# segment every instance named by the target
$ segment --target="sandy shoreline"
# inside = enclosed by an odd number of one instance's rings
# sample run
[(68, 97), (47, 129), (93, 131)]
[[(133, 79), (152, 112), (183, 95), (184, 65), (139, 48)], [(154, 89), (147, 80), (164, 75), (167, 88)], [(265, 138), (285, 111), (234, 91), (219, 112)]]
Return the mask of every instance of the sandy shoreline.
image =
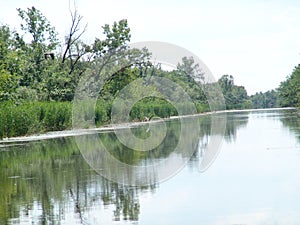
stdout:
[(279, 108), (257, 109), (234, 110), (227, 110), (212, 112), (201, 113), (192, 115), (176, 116), (172, 116), (169, 118), (165, 118), (157, 120), (152, 120), (144, 122), (137, 122), (121, 124), (110, 124), (110, 125), (98, 128), (82, 129), (78, 129), (68, 130), (49, 132), (41, 134), (27, 136), (19, 137), (4, 138), (3, 140), (0, 140), (0, 148), (8, 145), (5, 145), (11, 143), (37, 141), (48, 139), (53, 139), (63, 137), (67, 137), (78, 136), (88, 134), (92, 134), (98, 132), (110, 132), (116, 129), (120, 129), (129, 128), (142, 125), (151, 123), (158, 122), (173, 120), (183, 118), (187, 118), (198, 117), (208, 115), (227, 113), (238, 112), (244, 112), (263, 111), (286, 110), (297, 109), (292, 107), (286, 108)]

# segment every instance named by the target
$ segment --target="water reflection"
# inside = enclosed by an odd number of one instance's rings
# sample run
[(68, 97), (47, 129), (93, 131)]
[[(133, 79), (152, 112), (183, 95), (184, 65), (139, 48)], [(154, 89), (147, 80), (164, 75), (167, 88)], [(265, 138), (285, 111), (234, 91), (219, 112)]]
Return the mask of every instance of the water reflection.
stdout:
[(237, 131), (242, 128), (244, 128), (247, 126), (250, 112), (244, 111), (245, 112), (241, 112), (231, 113), (227, 115), (227, 121), (226, 125), (225, 136), (224, 137), (226, 141), (231, 142), (235, 141), (236, 139)]
[[(2, 143), (0, 150), (0, 224), (22, 223), (57, 224), (95, 224), (90, 215), (95, 215), (99, 213), (105, 214), (109, 221), (138, 221), (141, 212), (140, 197), (144, 193), (153, 193), (158, 187), (152, 172), (149, 176), (139, 176), (139, 170), (125, 171), (130, 179), (142, 179), (146, 181), (144, 186), (127, 186), (112, 182), (98, 175), (95, 171), (102, 169), (97, 167), (91, 168), (80, 153), (73, 137), (48, 140), (38, 141), (6, 146)], [(189, 164), (190, 167), (199, 169), (199, 165), (203, 162), (210, 140), (216, 137), (223, 137), (222, 128), (216, 119), (211, 116), (203, 116), (196, 119), (200, 122), (199, 132), (195, 134), (186, 133), (182, 136), (180, 131), (181, 125), (175, 120), (167, 123), (168, 132), (163, 144), (151, 151), (131, 151), (118, 141), (113, 133), (100, 133), (95, 136), (106, 146), (109, 152), (119, 159), (131, 165), (145, 165), (155, 162), (160, 162), (170, 157), (176, 157), (180, 160), (192, 157)], [(236, 130), (247, 124), (248, 113), (239, 114), (239, 119), (236, 119), (237, 115), (228, 115), (225, 137), (228, 142), (236, 138)], [(179, 137), (184, 139), (180, 147), (191, 149), (174, 154), (174, 148), (179, 144)], [(141, 127), (134, 128), (135, 135), (146, 136), (147, 127)], [(124, 175), (124, 171), (119, 171), (114, 168), (108, 168), (112, 173)], [(100, 162), (107, 167), (111, 166), (95, 157), (98, 166)], [(88, 150), (93, 150), (93, 146), (86, 146)], [(186, 120), (186, 123), (193, 123), (193, 120)], [(214, 154), (207, 157), (215, 157)], [(112, 214), (106, 213), (111, 210)], [(87, 142), (91, 145), (94, 142)]]
[[(83, 223), (88, 220), (85, 212), (95, 205), (97, 209), (102, 205), (115, 205), (113, 220), (138, 220), (139, 210), (139, 203), (138, 199), (137, 188), (130, 188), (107, 181), (93, 171), (81, 156), (72, 138), (63, 138), (61, 139), (50, 140), (34, 143), (29, 143), (21, 147), (14, 147), (6, 151), (1, 151), (1, 164), (0, 177), (1, 181), (0, 200), (0, 224), (6, 224), (13, 219), (20, 222), (30, 221), (43, 224), (57, 224), (64, 220), (66, 214), (72, 212), (76, 222)], [(155, 188), (155, 186), (144, 187), (145, 190), (150, 190)]]
[[(137, 150), (143, 148), (142, 143), (131, 141), (133, 135), (128, 135), (128, 139), (126, 145), (116, 137), (115, 133), (105, 134), (96, 134), (76, 137), (76, 141), (86, 161), (101, 175), (113, 181), (128, 185), (137, 186), (145, 186), (165, 180), (184, 167), (186, 163), (195, 151), (199, 134), (199, 118), (186, 118), (183, 120), (174, 120), (166, 123), (158, 122), (155, 124), (151, 124), (152, 140), (160, 139), (160, 128), (165, 126), (167, 131), (165, 137), (159, 146), (149, 151), (141, 150)], [(144, 127), (132, 128), (118, 130), (119, 135), (121, 132), (128, 133), (133, 129), (139, 129)], [(129, 142), (131, 147), (127, 148)]]
[(299, 141), (300, 143), (300, 114), (299, 110), (295, 110), (297, 109), (293, 110), (286, 110), (280, 119), (284, 127), (288, 128), (290, 131), (294, 133)]

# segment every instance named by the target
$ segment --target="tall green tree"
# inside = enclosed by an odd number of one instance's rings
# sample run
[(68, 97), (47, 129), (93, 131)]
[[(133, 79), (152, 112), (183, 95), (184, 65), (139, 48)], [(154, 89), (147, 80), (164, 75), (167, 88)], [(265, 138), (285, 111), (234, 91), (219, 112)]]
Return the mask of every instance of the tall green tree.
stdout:
[(190, 83), (194, 79), (200, 82), (200, 81), (204, 81), (204, 73), (202, 72), (200, 67), (198, 63), (195, 62), (193, 57), (183, 57), (182, 60), (182, 62), (177, 65), (177, 70), (180, 75), (186, 78)]
[(220, 86), (224, 96), (227, 110), (228, 109), (239, 109), (250, 108), (253, 106), (252, 105), (246, 90), (244, 86), (238, 86), (234, 84), (234, 79), (232, 75), (223, 75), (218, 81), (219, 86)]
[(22, 75), (25, 64), (25, 57), (24, 52), (17, 48), (15, 44), (14, 34), (7, 25), (2, 25), (0, 28), (0, 100), (11, 100), (15, 98), (15, 91), (19, 84), (20, 79)]
[(112, 26), (106, 23), (103, 27), (102, 25), (103, 33), (105, 35), (105, 39), (102, 40), (98, 38), (96, 38), (93, 45), (92, 46), (92, 51), (94, 58), (100, 57), (104, 54), (112, 50), (122, 46), (127, 46), (125, 45), (129, 43), (131, 37), (129, 25), (128, 27), (128, 20), (124, 19), (114, 23)]
[[(17, 10), (19, 15), (22, 20), (21, 29), (24, 33), (24, 35), (16, 34), (16, 39), (20, 48), (26, 53), (27, 61), (27, 70), (21, 80), (21, 85), (26, 86), (34, 86), (41, 82), (43, 78), (43, 74), (46, 69), (45, 65), (43, 62), (45, 59), (45, 54), (50, 53), (54, 54), (54, 52), (58, 46), (59, 42), (58, 41), (57, 34), (54, 27), (52, 27), (50, 23), (44, 15), (39, 10), (34, 7), (32, 7), (25, 10), (18, 8)], [(29, 39), (29, 43), (25, 43), (27, 39)]]
[(291, 75), (287, 77), (287, 79), (281, 83), (278, 89), (278, 97), (279, 105), (283, 107), (299, 107), (300, 105), (300, 64), (296, 67), (295, 67)]

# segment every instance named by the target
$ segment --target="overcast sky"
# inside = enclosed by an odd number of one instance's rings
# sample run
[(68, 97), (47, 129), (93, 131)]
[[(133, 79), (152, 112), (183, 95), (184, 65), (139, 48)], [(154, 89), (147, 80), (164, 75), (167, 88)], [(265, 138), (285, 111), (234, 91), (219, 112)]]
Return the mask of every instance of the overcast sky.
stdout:
[[(110, 24), (126, 17), (131, 28), (132, 42), (145, 41), (160, 41), (169, 42), (185, 48), (197, 55), (211, 70), (216, 79), (220, 78), (223, 74), (229, 74), (234, 76), (236, 84), (245, 86), (249, 94), (253, 94), (258, 91), (265, 91), (276, 88), (292, 71), (294, 67), (300, 63), (300, 0), (254, 0), (250, 1), (236, 0), (153, 0), (149, 1), (135, 0), (111, 0), (107, 1), (99, 0), (76, 0), (79, 12), (84, 18), (84, 22), (88, 24), (88, 29), (84, 41), (91, 41), (96, 37), (101, 35), (100, 27), (106, 23)], [(37, 0), (12, 0), (8, 1), (0, 0), (0, 21), (18, 29), (20, 21), (15, 8), (25, 8), (33, 6), (41, 10), (62, 37), (67, 31), (70, 23), (69, 0), (53, 0), (49, 1)]]

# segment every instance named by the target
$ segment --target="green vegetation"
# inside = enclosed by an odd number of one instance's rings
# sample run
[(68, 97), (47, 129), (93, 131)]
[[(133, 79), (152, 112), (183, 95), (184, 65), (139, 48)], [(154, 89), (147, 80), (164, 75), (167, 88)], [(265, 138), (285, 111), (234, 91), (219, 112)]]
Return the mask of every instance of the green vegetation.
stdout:
[(22, 136), (28, 134), (38, 133), (47, 131), (51, 131), (67, 129), (71, 127), (71, 116), (72, 104), (69, 102), (28, 102), (17, 105), (11, 102), (2, 102), (0, 110), (0, 138), (3, 137)]
[(278, 95), (277, 91), (273, 90), (263, 93), (261, 92), (255, 94), (255, 95), (250, 96), (252, 103), (252, 107), (256, 109), (259, 108), (274, 108), (279, 107), (278, 102)]
[[(1, 25), (0, 30), (0, 101), (10, 100), (15, 101), (22, 99), (33, 101), (72, 101), (80, 77), (90, 64), (109, 49), (125, 45), (130, 39), (129, 29), (126, 20), (122, 20), (112, 26), (107, 25), (103, 26), (103, 31), (106, 36), (105, 40), (96, 39), (94, 43), (90, 45), (84, 43), (80, 39), (85, 30), (80, 30), (80, 24), (82, 17), (76, 12), (72, 13), (71, 22), (71, 27), (64, 43), (58, 42), (58, 35), (48, 20), (44, 17), (40, 11), (33, 7), (26, 10), (18, 9), (18, 13), (22, 20), (20, 31), (13, 31), (6, 25)], [(63, 48), (63, 52), (58, 50)]]
[(296, 67), (295, 67), (291, 75), (287, 77), (287, 79), (281, 83), (278, 89), (278, 97), (279, 105), (283, 107), (300, 107), (300, 64)]
[[(121, 20), (110, 25), (106, 24), (102, 27), (104, 38), (96, 38), (91, 44), (83, 42), (81, 37), (85, 30), (86, 26), (81, 26), (82, 18), (75, 9), (71, 14), (71, 25), (64, 42), (60, 42), (57, 33), (45, 16), (37, 8), (17, 9), (18, 14), (22, 21), (19, 30), (13, 30), (7, 25), (0, 25), (0, 138), (25, 135), (49, 131), (62, 130), (71, 128), (72, 103), (77, 85), (87, 70), (97, 73), (95, 65), (115, 49), (127, 47), (131, 37), (127, 20)], [(145, 49), (143, 50), (130, 50), (129, 54), (135, 59), (135, 63), (117, 70), (112, 76), (105, 80), (104, 86), (99, 94), (93, 117), (96, 126), (100, 126), (109, 122), (111, 118), (111, 107), (114, 100), (125, 86), (139, 78), (155, 76), (162, 77), (172, 81), (180, 86), (191, 98), (196, 108), (198, 113), (209, 111), (209, 106), (203, 90), (214, 85), (206, 83), (200, 67), (195, 63), (193, 58), (184, 57), (174, 70), (169, 71), (163, 70), (160, 65), (155, 65), (149, 62), (150, 53)], [(278, 89), (249, 96), (245, 88), (234, 84), (234, 79), (232, 75), (224, 75), (217, 81), (224, 95), (227, 109), (267, 108), (281, 106), (299, 106), (299, 65), (288, 79), (282, 83)], [(135, 121), (141, 121), (154, 117), (167, 117), (179, 114), (171, 103), (159, 97), (150, 97), (141, 100), (135, 104), (130, 113), (130, 120)], [(174, 98), (180, 101), (181, 97), (177, 91), (173, 91)], [(202, 86), (194, 81), (195, 75), (201, 80)], [(95, 81), (99, 78), (97, 74), (93, 77)], [(130, 90), (135, 93), (138, 90)], [(183, 102), (182, 107), (186, 107)]]
[[(104, 36), (103, 40), (96, 37), (92, 44), (87, 44), (80, 39), (86, 28), (81, 28), (82, 17), (76, 11), (71, 13), (71, 26), (63, 44), (59, 42), (58, 34), (44, 15), (37, 8), (17, 9), (18, 14), (22, 21), (19, 30), (12, 30), (6, 25), (0, 25), (0, 138), (25, 135), (49, 131), (71, 129), (72, 102), (78, 82), (87, 69), (91, 69), (106, 54), (119, 47), (126, 47), (131, 38), (127, 20), (122, 20), (111, 25), (106, 24), (102, 27)], [(202, 90), (192, 79), (191, 75), (197, 67), (192, 58), (184, 58), (182, 63), (174, 71), (164, 71), (158, 66), (153, 65), (148, 61), (149, 55), (148, 51), (132, 50), (134, 56), (140, 62), (121, 69), (108, 79), (100, 93), (94, 112), (94, 119), (96, 126), (100, 126), (110, 121), (111, 106), (114, 99), (125, 86), (138, 78), (155, 75), (168, 78), (177, 83), (191, 96), (199, 113), (210, 109), (209, 108)], [(159, 98), (147, 98), (137, 102), (130, 114), (132, 121), (140, 121), (154, 116), (161, 117), (167, 117), (178, 114), (169, 102)]]
[[(12, 102), (2, 102), (0, 110), (0, 138), (7, 137), (21, 136), (50, 131), (58, 131), (72, 128), (72, 123), (71, 119), (72, 115), (72, 102), (26, 102), (17, 105)], [(168, 117), (176, 114), (176, 111), (172, 105), (159, 99), (153, 100), (146, 99), (137, 103), (133, 108), (130, 115), (132, 122), (136, 120), (141, 121), (147, 118), (154, 117)], [(111, 103), (107, 102), (103, 102), (103, 100), (99, 100), (96, 105), (95, 110), (95, 123), (97, 127), (105, 124), (110, 120), (110, 113)]]
[(252, 102), (253, 108), (264, 108), (287, 107), (300, 107), (300, 63), (297, 67), (296, 66), (291, 74), (292, 75), (287, 76), (286, 80), (281, 82), (278, 88), (274, 90), (268, 91), (264, 93), (260, 92), (255, 94), (250, 97)]
[(291, 107), (300, 107), (300, 64), (295, 67), (291, 75), (287, 76), (286, 80), (281, 82), (278, 88), (263, 93), (261, 92), (248, 96), (246, 91), (243, 86), (238, 86), (234, 85), (234, 80), (232, 76), (226, 75), (222, 76), (218, 81), (219, 84), (223, 92), (225, 98), (226, 104), (227, 109), (240, 108), (252, 108), (256, 109), (261, 108)]
[(252, 103), (250, 99), (244, 86), (238, 86), (234, 84), (234, 79), (232, 75), (223, 75), (218, 81), (219, 84), (221, 88), (225, 99), (226, 107), (228, 109), (248, 109), (252, 107)]

